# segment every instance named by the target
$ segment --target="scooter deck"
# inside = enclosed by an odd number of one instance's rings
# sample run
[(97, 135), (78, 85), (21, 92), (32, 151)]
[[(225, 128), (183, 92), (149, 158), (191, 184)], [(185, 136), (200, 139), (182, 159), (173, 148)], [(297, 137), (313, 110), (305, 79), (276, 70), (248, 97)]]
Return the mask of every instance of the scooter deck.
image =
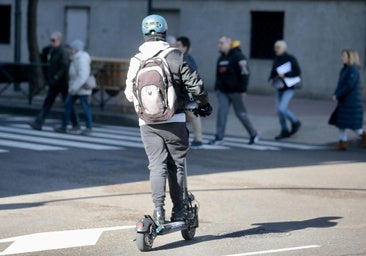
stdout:
[(150, 215), (145, 215), (145, 219), (148, 219), (155, 224), (156, 228), (155, 229), (156, 234), (159, 235), (164, 235), (170, 233), (171, 233), (182, 230), (187, 228), (187, 225), (185, 221), (183, 221), (169, 222), (169, 221), (162, 225), (157, 225), (157, 224)]
[(156, 231), (158, 235), (164, 235), (170, 233), (171, 233), (182, 230), (187, 228), (186, 222), (182, 221), (178, 221), (176, 222), (169, 222), (162, 225), (157, 226)]

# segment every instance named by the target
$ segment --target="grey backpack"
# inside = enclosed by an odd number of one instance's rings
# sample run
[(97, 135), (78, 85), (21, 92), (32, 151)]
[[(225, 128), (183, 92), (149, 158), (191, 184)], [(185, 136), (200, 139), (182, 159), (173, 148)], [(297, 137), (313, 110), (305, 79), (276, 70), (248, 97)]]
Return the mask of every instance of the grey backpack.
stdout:
[(176, 50), (175, 48), (168, 48), (149, 58), (144, 60), (140, 60), (140, 66), (135, 77), (133, 85), (134, 96), (137, 100), (137, 104), (135, 104), (136, 111), (139, 117), (146, 122), (150, 123), (163, 122), (168, 120), (175, 114), (177, 103), (177, 98), (174, 86), (173, 78), (165, 58), (171, 51)]

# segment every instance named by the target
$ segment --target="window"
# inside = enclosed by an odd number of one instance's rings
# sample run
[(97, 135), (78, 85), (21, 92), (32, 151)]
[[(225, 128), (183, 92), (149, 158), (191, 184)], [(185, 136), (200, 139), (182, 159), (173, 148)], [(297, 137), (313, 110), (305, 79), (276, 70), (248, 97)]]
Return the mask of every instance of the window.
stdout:
[(274, 57), (274, 53), (273, 48), (275, 41), (283, 39), (284, 21), (284, 12), (274, 12), (253, 11), (251, 14), (251, 45), (250, 54), (251, 58), (264, 59), (271, 59)]
[(0, 44), (10, 44), (11, 32), (11, 5), (0, 5)]

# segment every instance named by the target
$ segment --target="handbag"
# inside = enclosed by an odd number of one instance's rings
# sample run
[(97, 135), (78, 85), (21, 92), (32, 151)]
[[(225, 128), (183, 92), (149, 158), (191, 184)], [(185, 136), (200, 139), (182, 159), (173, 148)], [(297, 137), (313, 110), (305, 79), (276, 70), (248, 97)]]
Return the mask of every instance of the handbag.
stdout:
[(96, 88), (97, 85), (95, 76), (94, 75), (90, 75), (86, 81), (86, 82), (83, 87), (85, 89), (92, 89)]

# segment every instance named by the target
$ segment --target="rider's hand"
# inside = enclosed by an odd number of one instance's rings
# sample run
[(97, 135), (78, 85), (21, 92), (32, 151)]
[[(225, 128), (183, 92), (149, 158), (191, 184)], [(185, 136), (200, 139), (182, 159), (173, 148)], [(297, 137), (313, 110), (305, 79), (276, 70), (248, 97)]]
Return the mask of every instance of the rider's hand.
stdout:
[(212, 106), (208, 103), (207, 103), (203, 105), (199, 105), (197, 109), (195, 111), (194, 109), (194, 114), (197, 116), (205, 117), (210, 115), (212, 112)]

